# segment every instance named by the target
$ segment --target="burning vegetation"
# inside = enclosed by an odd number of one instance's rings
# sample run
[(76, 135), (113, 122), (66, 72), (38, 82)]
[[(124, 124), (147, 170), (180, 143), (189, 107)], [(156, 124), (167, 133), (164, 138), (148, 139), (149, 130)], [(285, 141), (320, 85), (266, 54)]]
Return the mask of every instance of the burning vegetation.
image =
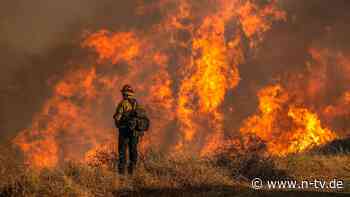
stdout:
[(266, 144), (268, 153), (273, 155), (282, 156), (292, 153), (302, 152), (312, 148), (315, 146), (324, 144), (335, 139), (337, 134), (327, 128), (323, 128), (318, 115), (310, 111), (310, 110), (291, 101), (289, 93), (279, 85), (265, 87), (258, 93), (259, 101), (259, 111), (258, 115), (254, 115), (246, 120), (240, 130), (243, 135), (254, 135), (262, 139)]
[(279, 1), (227, 0), (190, 1), (186, 0), (163, 0), (156, 3), (139, 3), (135, 14), (146, 15), (156, 9), (163, 9), (161, 20), (145, 29), (128, 29), (121, 31), (102, 29), (84, 34), (81, 47), (89, 53), (88, 57), (70, 68), (52, 88), (52, 95), (45, 102), (39, 112), (35, 114), (30, 125), (25, 129), (19, 132), (13, 141), (23, 152), (26, 162), (36, 168), (54, 167), (64, 161), (73, 160), (88, 162), (102, 149), (113, 147), (116, 140), (112, 118), (116, 101), (120, 99), (119, 91), (121, 86), (126, 83), (136, 86), (137, 95), (145, 105), (152, 121), (151, 129), (141, 143), (141, 150), (157, 149), (173, 155), (194, 155), (200, 157), (209, 157), (218, 153), (223, 147), (232, 146), (243, 149), (255, 145), (256, 141), (250, 141), (249, 138), (254, 138), (265, 144), (264, 154), (271, 156), (285, 156), (306, 151), (344, 136), (344, 132), (339, 128), (332, 126), (336, 118), (348, 114), (350, 95), (345, 87), (333, 95), (341, 95), (336, 103), (319, 101), (331, 84), (327, 76), (328, 69), (335, 64), (347, 74), (349, 70), (349, 58), (340, 52), (334, 56), (330, 50), (316, 47), (310, 47), (310, 61), (305, 63), (304, 70), (281, 74), (280, 79), (256, 90), (258, 108), (248, 117), (239, 122), (231, 121), (233, 113), (226, 113), (228, 109), (234, 109), (234, 113), (239, 113), (240, 108), (231, 101), (232, 94), (236, 92), (241, 80), (240, 67), (256, 54), (266, 35), (276, 23), (283, 23), (287, 21), (287, 13), (281, 7)]

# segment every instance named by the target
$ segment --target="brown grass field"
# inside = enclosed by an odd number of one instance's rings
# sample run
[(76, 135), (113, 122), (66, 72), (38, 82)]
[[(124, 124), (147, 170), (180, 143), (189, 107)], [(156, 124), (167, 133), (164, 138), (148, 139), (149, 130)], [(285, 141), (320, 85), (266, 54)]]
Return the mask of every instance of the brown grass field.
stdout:
[[(111, 153), (97, 155), (95, 162), (89, 163), (67, 162), (53, 169), (34, 170), (22, 164), (21, 160), (11, 157), (17, 154), (8, 148), (2, 148), (1, 163), (0, 196), (249, 196), (344, 196), (349, 195), (350, 190), (348, 186), (350, 182), (350, 158), (348, 153), (341, 153), (330, 155), (310, 153), (279, 158), (264, 158), (255, 153), (236, 154), (232, 153), (225, 153), (209, 159), (199, 159), (188, 157), (172, 157), (151, 151), (142, 156), (136, 174), (132, 176), (119, 176), (114, 169), (114, 164), (108, 157), (112, 156)], [(305, 191), (282, 190), (278, 191), (270, 190), (255, 190), (250, 187), (250, 180), (255, 177), (259, 177), (265, 180), (277, 180), (282, 179), (305, 180), (313, 179), (330, 180), (335, 178), (345, 181), (345, 188), (337, 191), (315, 190)]]

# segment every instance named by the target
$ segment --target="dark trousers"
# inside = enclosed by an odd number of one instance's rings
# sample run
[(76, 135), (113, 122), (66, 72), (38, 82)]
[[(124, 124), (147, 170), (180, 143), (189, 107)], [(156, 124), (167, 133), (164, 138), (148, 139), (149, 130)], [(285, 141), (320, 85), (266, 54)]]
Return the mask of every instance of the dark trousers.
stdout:
[(128, 128), (119, 128), (119, 135), (118, 146), (119, 158), (118, 169), (120, 174), (124, 174), (125, 172), (125, 168), (127, 163), (126, 154), (127, 149), (128, 149), (129, 157), (129, 163), (128, 170), (129, 174), (132, 174), (136, 166), (138, 158), (138, 152), (137, 148), (138, 142), (138, 136), (134, 134), (134, 132)]

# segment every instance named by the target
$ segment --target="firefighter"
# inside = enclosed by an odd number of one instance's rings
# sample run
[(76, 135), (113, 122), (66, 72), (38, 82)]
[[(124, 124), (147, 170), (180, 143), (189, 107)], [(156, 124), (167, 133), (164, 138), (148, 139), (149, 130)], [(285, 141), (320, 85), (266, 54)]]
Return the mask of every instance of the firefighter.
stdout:
[(131, 114), (129, 113), (134, 109), (137, 104), (136, 100), (134, 96), (134, 91), (130, 85), (124, 85), (121, 91), (123, 99), (121, 100), (116, 109), (116, 111), (113, 117), (115, 121), (116, 126), (119, 130), (118, 145), (119, 160), (118, 165), (118, 170), (119, 174), (124, 175), (127, 162), (126, 156), (126, 152), (128, 148), (129, 157), (128, 174), (133, 174), (137, 163), (138, 157), (138, 152), (137, 147), (139, 139), (139, 134), (135, 130), (130, 124), (127, 117)]

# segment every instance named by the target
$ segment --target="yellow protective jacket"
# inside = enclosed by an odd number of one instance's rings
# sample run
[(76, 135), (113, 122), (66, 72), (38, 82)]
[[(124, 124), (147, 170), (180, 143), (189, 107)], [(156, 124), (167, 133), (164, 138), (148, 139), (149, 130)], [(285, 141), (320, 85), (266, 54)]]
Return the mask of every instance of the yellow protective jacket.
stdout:
[[(121, 121), (124, 114), (129, 112), (133, 110), (134, 106), (133, 105), (130, 101), (132, 99), (134, 99), (132, 95), (128, 95), (128, 96), (123, 98), (123, 99), (117, 106), (116, 111), (113, 117), (115, 121), (116, 126), (119, 128), (128, 125), (123, 125), (123, 123)], [(135, 103), (136, 105), (136, 102)]]

